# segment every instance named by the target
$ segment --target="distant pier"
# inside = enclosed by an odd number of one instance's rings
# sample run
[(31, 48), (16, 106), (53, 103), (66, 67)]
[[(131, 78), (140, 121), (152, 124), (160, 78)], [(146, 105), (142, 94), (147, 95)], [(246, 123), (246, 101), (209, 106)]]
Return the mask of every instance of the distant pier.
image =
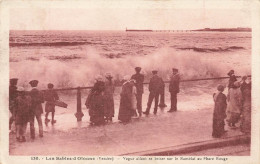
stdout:
[(193, 30), (151, 30), (147, 29), (143, 30), (139, 29), (127, 29), (126, 27), (126, 32), (157, 32), (168, 33), (172, 32), (170, 33), (174, 33), (178, 32), (176, 33), (192, 32), (252, 32), (252, 29), (250, 28), (245, 28), (240, 27), (236, 28), (222, 28), (214, 29), (208, 28)]
[(137, 29), (127, 29), (126, 27), (126, 32), (164, 32), (162, 33), (171, 32), (182, 32), (180, 33), (185, 32), (190, 32), (193, 30), (155, 30), (143, 29), (145, 30)]

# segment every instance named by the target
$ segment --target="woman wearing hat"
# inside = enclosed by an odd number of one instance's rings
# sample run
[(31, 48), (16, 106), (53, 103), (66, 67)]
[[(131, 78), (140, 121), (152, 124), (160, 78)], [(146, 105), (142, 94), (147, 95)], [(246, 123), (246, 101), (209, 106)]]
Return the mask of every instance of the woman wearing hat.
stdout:
[(225, 131), (224, 128), (224, 124), (225, 126), (224, 120), (226, 117), (226, 109), (227, 105), (226, 98), (225, 94), (221, 93), (224, 91), (224, 87), (223, 85), (219, 85), (217, 88), (218, 92), (213, 94), (213, 98), (215, 103), (214, 107), (213, 120), (213, 129), (212, 136), (217, 138), (222, 136), (222, 133), (223, 135)]
[(230, 70), (227, 75), (230, 77), (229, 80), (228, 85), (228, 89), (232, 88), (233, 86), (234, 88), (234, 82), (237, 81), (235, 74), (234, 75), (234, 70)]
[(114, 88), (114, 83), (112, 79), (113, 78), (111, 74), (109, 73), (107, 73), (105, 77), (106, 77), (105, 84), (104, 97), (105, 101), (104, 106), (104, 110), (105, 120), (108, 121), (112, 121), (112, 119), (114, 116), (114, 101), (113, 97), (115, 86)]
[(105, 88), (105, 84), (101, 75), (98, 75), (96, 78), (96, 82), (90, 92), (90, 94), (89, 94), (85, 104), (86, 106), (89, 110), (90, 120), (91, 124), (96, 125), (100, 125), (105, 123), (104, 118), (104, 102), (105, 100), (103, 95)]
[(240, 82), (236, 81), (234, 82), (234, 86), (230, 88), (227, 96), (227, 100), (228, 104), (227, 109), (227, 117), (228, 115), (227, 121), (229, 126), (234, 127), (235, 127), (235, 125), (238, 121), (240, 117), (242, 106), (242, 94), (240, 88)]
[(125, 75), (124, 80), (125, 81), (122, 87), (122, 90), (120, 94), (120, 101), (119, 112), (118, 119), (124, 123), (129, 122), (131, 119), (132, 114), (133, 116), (133, 111), (136, 110), (136, 100), (134, 103), (133, 99), (135, 92), (134, 90), (135, 86), (134, 80), (130, 80), (130, 76), (126, 76)]

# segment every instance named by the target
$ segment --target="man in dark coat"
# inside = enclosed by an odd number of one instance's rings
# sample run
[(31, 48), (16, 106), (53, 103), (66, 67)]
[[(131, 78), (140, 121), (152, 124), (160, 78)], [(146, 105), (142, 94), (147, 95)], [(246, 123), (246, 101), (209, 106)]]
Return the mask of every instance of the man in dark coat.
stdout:
[(43, 112), (42, 103), (44, 103), (44, 97), (42, 93), (37, 88), (38, 82), (37, 80), (33, 80), (28, 83), (31, 85), (32, 89), (30, 92), (30, 95), (32, 100), (30, 121), (30, 128), (31, 138), (34, 139), (35, 137), (35, 133), (34, 120), (35, 116), (38, 123), (39, 129), (39, 136), (42, 137), (43, 137), (43, 127), (42, 122), (41, 115)]
[(142, 115), (142, 99), (143, 89), (144, 75), (140, 73), (141, 69), (141, 67), (137, 67), (135, 68), (136, 74), (132, 75), (131, 79), (133, 79), (137, 82), (135, 84), (137, 91), (137, 96), (136, 94), (137, 102), (137, 108), (139, 115), (140, 118)]
[(144, 114), (148, 115), (150, 111), (150, 109), (153, 99), (155, 99), (154, 115), (155, 114), (157, 113), (158, 103), (159, 96), (160, 92), (161, 91), (163, 86), (163, 82), (162, 78), (157, 75), (158, 70), (154, 70), (153, 72), (152, 70), (153, 76), (150, 80), (149, 87), (149, 92), (150, 90), (147, 106), (146, 112), (145, 110)]
[(178, 73), (178, 69), (174, 68), (173, 69), (172, 68), (173, 74), (170, 80), (169, 89), (169, 91), (171, 95), (171, 107), (169, 111), (167, 112), (172, 112), (177, 111), (177, 95), (179, 92), (179, 84), (180, 78)]
[(16, 78), (12, 78), (11, 80), (10, 78), (9, 93), (9, 110), (11, 114), (11, 117), (9, 119), (9, 130), (11, 130), (11, 126), (14, 120), (13, 112), (15, 107), (15, 101), (18, 95), (17, 89), (17, 85), (18, 79)]

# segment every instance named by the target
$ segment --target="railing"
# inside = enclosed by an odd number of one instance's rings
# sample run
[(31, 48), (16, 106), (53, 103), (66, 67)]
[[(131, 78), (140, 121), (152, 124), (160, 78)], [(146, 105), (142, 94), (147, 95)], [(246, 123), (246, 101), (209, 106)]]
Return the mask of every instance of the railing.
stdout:
[[(77, 112), (75, 114), (76, 119), (77, 117), (77, 121), (82, 121), (82, 118), (84, 115), (82, 111), (81, 102), (81, 90), (86, 89), (90, 89), (93, 87), (78, 87), (74, 88), (68, 88), (56, 89), (53, 90), (57, 91), (64, 91), (73, 90), (77, 90)], [(214, 80), (228, 79), (230, 77), (218, 77), (214, 78), (206, 78), (194, 79), (180, 80), (180, 82), (186, 82), (197, 81)], [(165, 83), (169, 83), (171, 81), (165, 81)], [(144, 82), (146, 83), (142, 83), (145, 84), (149, 84), (149, 82)], [(235, 77), (239, 78), (242, 76), (237, 76)], [(251, 77), (251, 75), (248, 76)]]

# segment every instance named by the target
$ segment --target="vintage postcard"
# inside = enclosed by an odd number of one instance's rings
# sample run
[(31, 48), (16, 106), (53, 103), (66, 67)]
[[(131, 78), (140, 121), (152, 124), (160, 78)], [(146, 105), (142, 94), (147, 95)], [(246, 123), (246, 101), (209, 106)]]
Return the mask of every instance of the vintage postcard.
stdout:
[(134, 1), (126, 0), (87, 0), (83, 1), (57, 0), (18, 1), (2, 0), (0, 4), (1, 20), (1, 54), (0, 58), (1, 66), (1, 154), (0, 163), (9, 164), (20, 162), (31, 163), (143, 163), (259, 163), (259, 126), (260, 58), (259, 54), (260, 22), (260, 2), (256, 0), (232, 0), (228, 1), (206, 0), (138, 0)]

